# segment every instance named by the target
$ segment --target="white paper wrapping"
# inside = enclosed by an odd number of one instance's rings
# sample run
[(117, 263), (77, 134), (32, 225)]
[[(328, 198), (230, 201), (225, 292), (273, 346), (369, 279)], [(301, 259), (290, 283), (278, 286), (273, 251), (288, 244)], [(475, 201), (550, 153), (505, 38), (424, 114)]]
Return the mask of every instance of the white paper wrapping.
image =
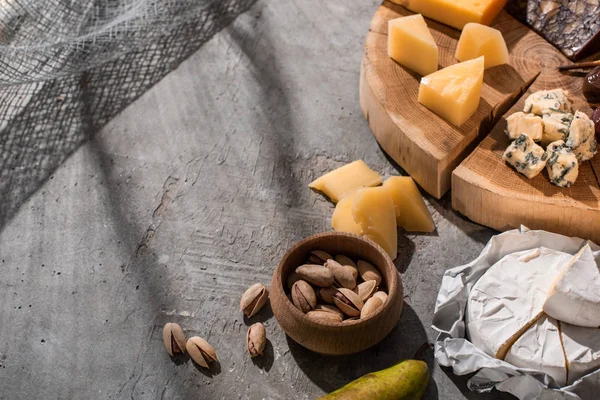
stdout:
[[(458, 376), (477, 372), (467, 383), (472, 391), (487, 392), (493, 388), (510, 393), (522, 400), (558, 400), (562, 399), (579, 400), (600, 399), (600, 369), (583, 377), (570, 386), (560, 387), (553, 378), (542, 372), (529, 369), (519, 368), (490, 356), (477, 348), (465, 338), (464, 315), (470, 290), (474, 284), (489, 268), (506, 255), (519, 251), (537, 248), (542, 246), (574, 255), (586, 241), (582, 239), (569, 237), (544, 231), (537, 231), (522, 227), (492, 237), (478, 257), (470, 263), (448, 270), (444, 275), (436, 302), (432, 327), (439, 332), (435, 345), (435, 356), (439, 364), (443, 366), (451, 367)], [(600, 259), (600, 247), (590, 242), (596, 260)]]

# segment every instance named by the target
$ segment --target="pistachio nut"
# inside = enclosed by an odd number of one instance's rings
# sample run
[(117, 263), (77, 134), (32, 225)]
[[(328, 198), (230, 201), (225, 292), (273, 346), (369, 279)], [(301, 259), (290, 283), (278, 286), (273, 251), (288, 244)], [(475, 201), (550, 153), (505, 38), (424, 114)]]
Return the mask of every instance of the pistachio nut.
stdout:
[(292, 295), (293, 304), (300, 310), (305, 313), (315, 308), (317, 303), (316, 295), (313, 289), (307, 282), (303, 280), (298, 280), (293, 286), (291, 291)]
[(356, 286), (357, 270), (350, 266), (344, 266), (332, 259), (326, 260), (325, 266), (332, 272), (334, 277), (334, 281), (338, 286), (350, 289), (354, 289)]
[(324, 267), (320, 265), (309, 264), (305, 264), (297, 268), (296, 272), (301, 279), (320, 287), (324, 287), (331, 286), (334, 282), (334, 278), (333, 273), (329, 269)]
[(244, 293), (241, 298), (240, 303), (240, 310), (249, 318), (255, 315), (265, 304), (268, 298), (269, 293), (267, 288), (264, 284), (256, 283), (248, 288)]
[(176, 323), (166, 323), (163, 329), (163, 339), (165, 347), (170, 356), (173, 357), (177, 353), (186, 353), (186, 341), (184, 333), (181, 327)]
[(385, 303), (388, 297), (388, 296), (385, 292), (381, 291), (376, 291), (378, 292), (374, 293), (372, 297), (381, 299), (382, 303)]
[(195, 336), (188, 339), (186, 346), (187, 351), (189, 354), (191, 359), (199, 365), (205, 368), (209, 368), (208, 364), (213, 362), (217, 360), (216, 352), (210, 344), (200, 337)]
[(319, 291), (319, 297), (325, 302), (329, 304), (334, 304), (333, 295), (337, 292), (337, 288), (333, 286), (328, 286), (330, 287), (320, 288)]
[(342, 265), (350, 266), (356, 269), (357, 269), (357, 267), (356, 263), (348, 257), (340, 254), (335, 256), (335, 261), (336, 261)]
[(248, 328), (246, 341), (248, 351), (251, 357), (255, 357), (263, 354), (266, 343), (266, 331), (264, 325), (259, 322), (252, 325)]
[(369, 280), (359, 284), (356, 288), (355, 292), (358, 294), (363, 302), (370, 298), (378, 289), (376, 280)]
[(353, 321), (360, 320), (360, 318), (358, 317), (352, 317), (348, 318), (345, 318), (343, 322), (345, 323)]
[(343, 288), (339, 288), (337, 292), (333, 296), (335, 305), (345, 314), (350, 317), (358, 317), (364, 304), (360, 297), (356, 293), (349, 289)]
[(360, 314), (360, 318), (362, 319), (367, 318), (372, 315), (376, 313), (376, 312), (383, 304), (383, 303), (380, 298), (372, 297), (365, 302)]
[(358, 269), (360, 275), (364, 281), (373, 280), (377, 281), (377, 286), (381, 285), (382, 278), (381, 273), (371, 264), (363, 260), (359, 260), (357, 265)]
[(286, 282), (289, 290), (290, 288), (290, 291), (294, 283), (300, 279), (300, 278), (296, 272), (294, 271), (292, 271), (288, 276)]
[(308, 263), (311, 264), (317, 264), (322, 265), (329, 259), (333, 257), (328, 253), (322, 250), (313, 250), (315, 251), (311, 251), (308, 259)]
[(309, 318), (316, 322), (324, 323), (333, 322), (343, 322), (343, 316), (328, 311), (318, 310), (312, 310), (306, 314)]
[(335, 305), (325, 304), (318, 304), (315, 308), (315, 310), (327, 312), (332, 313), (338, 315), (342, 318), (343, 318), (343, 314), (341, 310), (337, 307)]

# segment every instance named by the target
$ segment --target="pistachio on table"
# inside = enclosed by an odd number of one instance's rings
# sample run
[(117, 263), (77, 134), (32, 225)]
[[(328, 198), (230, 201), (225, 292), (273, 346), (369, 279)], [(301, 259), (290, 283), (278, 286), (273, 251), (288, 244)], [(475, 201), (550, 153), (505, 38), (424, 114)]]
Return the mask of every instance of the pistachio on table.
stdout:
[(251, 357), (255, 357), (263, 354), (266, 343), (266, 332), (265, 328), (263, 324), (259, 322), (252, 325), (248, 328), (247, 335), (247, 348), (249, 353)]
[(326, 261), (325, 265), (332, 273), (334, 277), (334, 283), (342, 287), (349, 289), (354, 289), (356, 286), (356, 280), (358, 271), (351, 266), (343, 265), (332, 259)]
[(249, 318), (253, 316), (265, 305), (269, 295), (267, 287), (263, 284), (257, 283), (248, 288), (241, 298), (240, 303), (240, 310)]
[(187, 351), (189, 354), (191, 359), (199, 365), (205, 368), (209, 368), (208, 364), (213, 362), (217, 360), (216, 352), (210, 344), (200, 337), (195, 336), (188, 339), (186, 346)]
[(343, 318), (343, 314), (341, 310), (337, 307), (335, 305), (325, 304), (318, 304), (315, 308), (316, 311), (322, 311), (332, 313), (338, 315), (342, 318)]
[(376, 291), (378, 292), (374, 293), (372, 297), (374, 298), (378, 298), (383, 302), (381, 303), (385, 303), (388, 297), (388, 296), (385, 292), (381, 291)]
[(336, 288), (332, 286), (328, 286), (330, 287), (320, 288), (319, 291), (319, 297), (325, 302), (329, 304), (334, 304), (334, 300), (333, 297), (336, 292), (337, 292), (337, 288)]
[(367, 318), (375, 313), (383, 304), (383, 303), (380, 298), (376, 297), (370, 297), (365, 303), (362, 309), (360, 314), (360, 318), (363, 319)]
[(364, 281), (375, 280), (378, 287), (381, 283), (382, 279), (381, 273), (371, 264), (363, 260), (359, 260), (357, 265), (358, 269), (360, 275)]
[(309, 318), (317, 322), (343, 322), (343, 316), (328, 311), (320, 310), (312, 310), (306, 314)]
[(319, 265), (310, 264), (306, 264), (299, 267), (295, 271), (301, 279), (320, 287), (324, 287), (331, 286), (334, 282), (334, 278), (333, 273), (329, 269)]
[(184, 333), (181, 327), (176, 323), (166, 323), (163, 329), (163, 339), (165, 347), (170, 356), (173, 357), (177, 353), (186, 353), (186, 341)]
[(356, 293), (351, 290), (344, 288), (339, 288), (333, 297), (334, 297), (334, 303), (342, 312), (350, 317), (359, 317), (364, 304), (360, 297)]
[(317, 301), (316, 295), (313, 289), (307, 282), (303, 280), (298, 280), (293, 286), (291, 291), (292, 295), (293, 304), (300, 310), (305, 313), (312, 310), (316, 307)]
[(336, 261), (342, 265), (350, 266), (354, 268), (358, 271), (356, 263), (348, 257), (340, 254), (335, 256), (335, 261)]
[(313, 250), (315, 251), (311, 251), (308, 259), (308, 263), (311, 264), (318, 264), (322, 265), (329, 259), (333, 257), (328, 253), (322, 250)]

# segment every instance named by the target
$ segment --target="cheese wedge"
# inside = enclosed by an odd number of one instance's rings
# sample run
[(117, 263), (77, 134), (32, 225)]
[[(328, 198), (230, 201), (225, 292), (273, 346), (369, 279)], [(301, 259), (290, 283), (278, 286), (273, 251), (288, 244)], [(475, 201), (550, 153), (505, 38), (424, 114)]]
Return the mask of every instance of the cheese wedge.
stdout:
[(419, 88), (418, 101), (447, 121), (456, 126), (460, 126), (472, 116), (479, 106), (484, 70), (484, 56), (475, 59), (452, 65), (422, 78)]
[(371, 169), (361, 160), (357, 160), (334, 170), (320, 177), (309, 184), (309, 187), (322, 192), (330, 198), (335, 204), (345, 195), (358, 188), (365, 187), (376, 186), (382, 183), (382, 179), (380, 175)]
[(600, 328), (600, 271), (590, 247), (587, 243), (569, 262), (550, 287), (543, 309), (546, 313), (552, 317), (570, 324), (586, 327)]
[(402, 5), (414, 12), (422, 14), (426, 17), (433, 19), (461, 30), (468, 22), (476, 22), (482, 24), (489, 25), (497, 16), (506, 4), (507, 0), (392, 0), (392, 2)]
[(393, 202), (388, 190), (382, 187), (368, 188), (358, 190), (354, 199), (352, 209), (353, 220), (359, 225), (363, 234), (381, 246), (390, 256), (393, 261), (397, 256), (397, 236), (396, 219)]
[(411, 177), (398, 176), (394, 176), (389, 178), (383, 183), (383, 187), (387, 189), (391, 196), (394, 204), (397, 225), (410, 232), (433, 232), (435, 228), (431, 215), (416, 185)]
[(514, 343), (507, 354), (504, 360), (518, 367), (531, 369), (543, 372), (553, 377), (556, 381), (558, 385), (563, 386), (567, 384), (567, 366), (558, 322), (554, 319), (544, 315), (538, 320), (521, 336)]
[(572, 384), (577, 380), (600, 367), (600, 329), (596, 328), (586, 328), (565, 323), (560, 323), (562, 337), (567, 363), (567, 383)]
[(495, 66), (508, 63), (509, 57), (507, 46), (502, 34), (499, 30), (477, 23), (467, 23), (464, 27), (458, 42), (455, 57), (462, 62), (484, 56), (484, 66), (486, 69)]
[(427, 26), (423, 17), (419, 14), (409, 16), (393, 19), (388, 22), (388, 56), (404, 66), (421, 75), (427, 75), (438, 70), (438, 48)]
[(565, 253), (541, 247), (537, 249), (519, 252), (507, 255), (487, 270), (472, 288), (468, 299), (466, 317), (467, 331), (472, 343), (481, 350), (490, 355), (503, 360), (515, 341), (533, 325), (543, 314), (542, 308), (549, 288), (552, 282), (572, 256)]
[(337, 203), (332, 216), (332, 227), (335, 231), (352, 233), (362, 235), (363, 233), (361, 226), (355, 222), (352, 213), (352, 209), (358, 190), (356, 190), (345, 196)]

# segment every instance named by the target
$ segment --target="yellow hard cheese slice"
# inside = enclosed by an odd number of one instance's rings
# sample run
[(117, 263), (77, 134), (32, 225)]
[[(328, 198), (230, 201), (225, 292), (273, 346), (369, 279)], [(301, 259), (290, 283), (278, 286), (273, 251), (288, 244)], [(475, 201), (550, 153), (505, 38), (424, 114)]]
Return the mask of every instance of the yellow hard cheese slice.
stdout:
[(467, 23), (472, 22), (488, 25), (493, 21), (506, 4), (508, 0), (392, 0), (392, 2), (403, 5), (410, 10), (461, 30)]
[(455, 126), (461, 126), (477, 109), (479, 104), (484, 70), (484, 56), (475, 59), (450, 66), (426, 76), (421, 79), (418, 97), (419, 102)]
[(345, 195), (358, 188), (365, 187), (376, 186), (382, 183), (382, 178), (378, 173), (372, 170), (361, 160), (357, 160), (332, 171), (324, 175), (310, 183), (309, 187), (320, 191), (327, 195), (335, 204)]
[(383, 188), (387, 189), (390, 194), (394, 204), (397, 225), (410, 232), (432, 232), (436, 229), (432, 218), (416, 185), (411, 177), (394, 176), (387, 179), (383, 184)]
[(438, 70), (438, 48), (426, 24), (424, 18), (419, 14), (418, 14), (390, 20), (388, 23), (388, 56), (410, 69), (422, 75), (427, 75)]
[(484, 56), (484, 66), (487, 68), (507, 63), (509, 59), (507, 46), (501, 33), (499, 30), (477, 23), (467, 23), (464, 28), (459, 39), (455, 55), (458, 60), (462, 62)]
[(393, 261), (397, 256), (397, 238), (396, 217), (393, 202), (388, 190), (382, 187), (377, 187), (373, 188), (367, 188), (358, 190), (353, 200), (352, 213), (353, 218), (356, 224), (360, 226), (363, 234), (380, 245), (390, 256)]
[(352, 207), (358, 191), (358, 189), (345, 196), (337, 203), (332, 216), (332, 227), (335, 231), (342, 232), (347, 232), (362, 235), (363, 233), (361, 226), (354, 221), (352, 211)]

